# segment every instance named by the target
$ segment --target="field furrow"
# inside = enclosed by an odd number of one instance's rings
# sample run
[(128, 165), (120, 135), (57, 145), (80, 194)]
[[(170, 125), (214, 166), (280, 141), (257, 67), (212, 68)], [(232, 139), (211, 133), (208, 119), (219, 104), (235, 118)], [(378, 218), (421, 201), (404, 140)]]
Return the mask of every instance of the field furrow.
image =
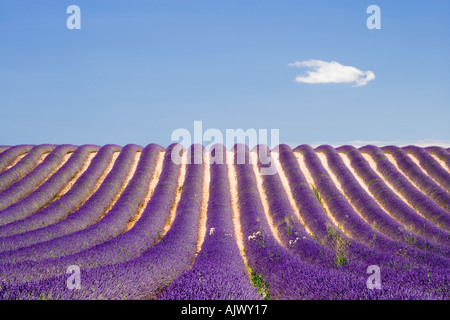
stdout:
[[(94, 146), (85, 145), (80, 147), (79, 148), (80, 156), (76, 157), (70, 161), (76, 161), (75, 167), (78, 168), (76, 172), (67, 179), (69, 179), (56, 195), (51, 199), (51, 202), (56, 201), (69, 191), (75, 183), (84, 173), (90, 165), (93, 159), (96, 155), (99, 149), (99, 146)], [(82, 157), (81, 153), (84, 153), (87, 152), (87, 156), (84, 160), (79, 168), (78, 167), (78, 157)], [(71, 165), (64, 165), (68, 167), (71, 167)], [(69, 168), (66, 169), (69, 171)]]
[[(442, 215), (450, 217), (450, 194), (435, 182), (399, 147), (390, 146), (382, 148), (383, 151), (393, 165), (395, 165), (397, 170), (401, 172), (405, 178), (409, 180), (413, 184), (428, 197), (434, 201), (448, 213), (443, 212)], [(430, 201), (421, 196), (421, 199), (425, 199), (425, 202)]]
[(403, 148), (413, 159), (417, 163), (418, 163), (423, 170), (442, 187), (448, 192), (450, 192), (450, 172), (440, 165), (440, 163), (429, 154), (425, 149), (415, 146), (408, 146)]
[[(72, 152), (64, 154), (67, 151), (63, 150), (55, 158), (54, 162), (58, 162), (58, 157), (60, 162), (48, 175), (47, 180), (38, 187), (19, 202), (19, 197), (32, 189), (33, 184), (26, 180), (29, 178), (37, 184), (38, 180), (30, 174), (21, 180), (17, 188), (9, 188), (8, 191), (15, 192), (13, 197), (10, 196), (9, 200), (16, 199), (15, 203), (0, 212), (0, 219), (2, 226), (14, 221), (21, 220), (35, 213), (52, 201), (58, 194), (81, 169), (84, 163), (87, 159), (90, 153), (98, 148), (91, 146), (85, 147), (80, 147), (72, 153)], [(36, 172), (39, 177), (43, 177), (48, 172), (50, 168), (43, 168), (41, 167), (34, 170), (41, 170)], [(48, 155), (47, 160), (51, 160), (52, 155)], [(6, 190), (4, 193), (7, 197), (9, 193)], [(54, 153), (60, 151), (55, 149)], [(19, 193), (16, 189), (20, 189)]]
[[(2, 243), (2, 251), (15, 249), (19, 250), (16, 254), (22, 257), (21, 259), (29, 260), (25, 252), (29, 249), (32, 253), (34, 247), (24, 248), (34, 245), (76, 232), (84, 229), (98, 221), (107, 211), (116, 196), (123, 186), (127, 178), (131, 166), (135, 159), (136, 150), (134, 145), (124, 146), (113, 166), (101, 185), (78, 210), (69, 215), (65, 219), (46, 227), (28, 232), (21, 236), (17, 235), (14, 237), (18, 240), (13, 243), (8, 239)], [(8, 261), (7, 257), (4, 261)]]
[(7, 149), (3, 151), (0, 155), (0, 173), (12, 167), (19, 161), (31, 150), (32, 146), (30, 145), (17, 145), (19, 146), (14, 146)]
[[(369, 190), (350, 165), (347, 158), (341, 155), (333, 148), (329, 146), (321, 146), (315, 150), (338, 188), (346, 197), (356, 212), (360, 215), (362, 219), (376, 230), (391, 239), (414, 247), (420, 250), (426, 248), (430, 251), (438, 254), (442, 252), (443, 248), (439, 245), (431, 242), (407, 230), (397, 221), (390, 216), (376, 199), (372, 197)], [(374, 239), (378, 235), (374, 233)]]
[(431, 146), (433, 147), (426, 147), (425, 150), (426, 150), (434, 157), (439, 161), (441, 161), (441, 165), (445, 168), (450, 171), (450, 153), (448, 149), (445, 149), (441, 147), (435, 146)]
[[(9, 261), (18, 262), (26, 260), (37, 261), (59, 257), (77, 252), (110, 239), (123, 231), (133, 214), (135, 209), (143, 199), (142, 193), (146, 191), (142, 189), (142, 185), (146, 185), (147, 171), (154, 169), (154, 163), (150, 165), (144, 162), (142, 166), (135, 176), (135, 179), (128, 185), (137, 168), (137, 163), (140, 157), (141, 147), (133, 145), (126, 145), (123, 150), (125, 163), (121, 163), (122, 175), (122, 179), (116, 180), (120, 176), (119, 171), (111, 180), (111, 187), (105, 190), (102, 199), (107, 200), (102, 203), (104, 209), (100, 211), (91, 209), (83, 215), (77, 217), (82, 219), (86, 224), (84, 228), (70, 233), (47, 241), (41, 241), (34, 245), (12, 251), (0, 253), (0, 264)], [(156, 156), (154, 151), (151, 158), (155, 163)], [(96, 209), (101, 205), (97, 204)], [(82, 225), (79, 222), (77, 226)], [(107, 184), (105, 182), (102, 187)], [(69, 218), (63, 221), (68, 221)]]
[[(367, 187), (370, 193), (394, 219), (414, 233), (419, 235), (428, 240), (447, 246), (449, 242), (443, 230), (437, 227), (421, 216), (409, 205), (402, 200), (374, 170), (374, 167), (367, 161), (370, 158), (365, 158), (359, 150), (354, 148), (346, 152), (349, 162), (349, 164)], [(415, 242), (415, 239), (410, 240)]]
[[(214, 159), (221, 158), (220, 163), (214, 163), (210, 165), (210, 171), (211, 183), (206, 184), (209, 188), (208, 192), (209, 196), (206, 217), (206, 233), (205, 238), (202, 242), (201, 248), (191, 269), (185, 272), (169, 287), (160, 295), (158, 299), (171, 300), (178, 300), (193, 299), (197, 300), (216, 299), (226, 300), (233, 299), (258, 299), (262, 297), (256, 293), (256, 288), (251, 285), (244, 263), (240, 255), (234, 234), (231, 199), (226, 161), (226, 148), (217, 144), (211, 152)], [(205, 162), (209, 165), (209, 157), (205, 155)], [(186, 291), (187, 286), (193, 290)]]
[(294, 253), (309, 263), (321, 264), (324, 266), (333, 266), (335, 261), (335, 256), (333, 251), (317, 242), (300, 222), (288, 197), (282, 183), (279, 173), (268, 175), (261, 175), (262, 167), (271, 165), (272, 160), (275, 163), (276, 153), (271, 153), (269, 149), (261, 146), (257, 149), (259, 150), (250, 153), (250, 157), (254, 157), (257, 166), (254, 165), (256, 179), (258, 183), (258, 189), (261, 197), (265, 197), (267, 202), (267, 208), (265, 208), (265, 214), (270, 224), (272, 232), (276, 238), (285, 248)]
[(17, 182), (29, 172), (36, 166), (40, 164), (45, 158), (55, 147), (54, 145), (39, 145), (34, 147), (12, 167), (0, 173), (0, 195), (11, 186)]
[(4, 274), (4, 281), (19, 283), (31, 278), (35, 281), (65, 274), (68, 265), (76, 265), (85, 270), (125, 262), (136, 258), (163, 238), (165, 225), (169, 223), (170, 213), (177, 205), (178, 191), (182, 184), (183, 179), (181, 167), (186, 165), (184, 160), (181, 165), (174, 165), (171, 159), (171, 146), (165, 151), (153, 144), (154, 152), (158, 152), (157, 160), (146, 197), (147, 201), (143, 206), (141, 216), (133, 224), (132, 228), (114, 238), (85, 250), (62, 257), (40, 261), (26, 261), (15, 265), (17, 271)]
[(447, 211), (440, 207), (429, 198), (411, 184), (407, 178), (400, 172), (396, 168), (389, 160), (387, 156), (380, 148), (373, 146), (368, 146), (360, 149), (368, 161), (372, 168), (400, 198), (424, 218), (448, 232), (450, 228), (450, 217)]
[[(14, 238), (5, 239), (2, 237), (9, 237), (18, 234), (44, 228), (52, 224), (62, 220), (80, 208), (101, 185), (112, 167), (119, 152), (119, 147), (108, 145), (101, 148), (96, 154), (89, 167), (76, 182), (64, 195), (36, 213), (24, 219), (16, 221), (0, 227), (0, 252), (6, 250), (12, 250), (14, 246), (8, 246), (7, 243), (14, 244), (16, 248), (20, 247), (19, 242), (23, 246), (27, 245), (21, 242), (24, 238), (18, 236)], [(41, 230), (37, 238), (44, 235), (47, 231)]]
[(50, 153), (45, 158), (41, 158), (42, 162), (37, 165), (35, 169), (30, 172), (24, 177), (9, 187), (0, 194), (0, 224), (3, 225), (21, 218), (21, 216), (15, 217), (7, 214), (3, 214), (4, 210), (13, 204), (27, 197), (31, 193), (37, 189), (49, 179), (63, 165), (64, 165), (71, 156), (76, 147), (71, 145), (62, 145), (57, 147)]
[[(283, 143), (270, 150), (266, 145), (256, 145), (251, 151), (246, 144), (237, 144), (228, 151), (222, 144), (214, 144), (208, 152), (202, 144), (193, 144), (186, 149), (175, 143), (165, 148), (153, 143), (143, 147), (136, 145), (34, 145), (0, 146), (0, 299), (150, 299), (173, 300), (348, 299), (448, 299), (450, 291), (450, 191), (449, 151), (441, 147), (404, 147), (367, 145), (363, 147), (322, 145), (315, 148), (305, 144), (293, 148)], [(382, 287), (378, 289), (368, 288), (368, 266), (381, 268)], [(81, 270), (81, 287), (75, 290), (69, 288), (70, 272), (73, 268)]]

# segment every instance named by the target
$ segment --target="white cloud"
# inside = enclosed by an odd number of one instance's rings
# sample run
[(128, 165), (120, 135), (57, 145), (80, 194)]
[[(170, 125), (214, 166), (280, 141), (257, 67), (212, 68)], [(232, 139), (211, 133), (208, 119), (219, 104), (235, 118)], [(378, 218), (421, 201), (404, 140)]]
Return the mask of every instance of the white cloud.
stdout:
[(375, 79), (375, 74), (371, 71), (363, 71), (351, 66), (345, 66), (335, 61), (328, 62), (320, 60), (315, 60), (313, 59), (300, 62), (289, 63), (288, 66), (302, 67), (307, 68), (306, 75), (299, 75), (296, 77), (296, 81), (302, 83), (316, 84), (319, 83), (354, 83), (354, 86), (364, 86), (370, 81)]

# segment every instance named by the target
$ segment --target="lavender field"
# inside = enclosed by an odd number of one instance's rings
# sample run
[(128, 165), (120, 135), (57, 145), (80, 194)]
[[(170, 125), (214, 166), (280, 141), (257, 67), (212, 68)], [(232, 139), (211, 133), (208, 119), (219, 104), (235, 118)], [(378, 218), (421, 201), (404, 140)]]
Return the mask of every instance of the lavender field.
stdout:
[[(219, 144), (208, 150), (199, 145), (180, 151), (181, 163), (173, 160), (175, 144), (165, 147), (158, 145), (42, 145), (0, 146), (0, 300), (40, 299), (213, 300), (274, 300), (331, 299), (335, 300), (388, 299), (448, 300), (450, 280), (450, 151), (441, 147), (405, 147), (368, 145), (359, 148), (348, 145), (338, 147), (301, 145), (294, 148), (282, 144), (271, 150), (262, 144), (250, 150), (246, 145), (237, 145), (229, 150)], [(71, 287), (74, 267), (79, 269), (78, 287)], [(276, 168), (275, 174), (261, 174), (270, 164)], [(374, 267), (379, 273), (378, 282), (370, 280)]]

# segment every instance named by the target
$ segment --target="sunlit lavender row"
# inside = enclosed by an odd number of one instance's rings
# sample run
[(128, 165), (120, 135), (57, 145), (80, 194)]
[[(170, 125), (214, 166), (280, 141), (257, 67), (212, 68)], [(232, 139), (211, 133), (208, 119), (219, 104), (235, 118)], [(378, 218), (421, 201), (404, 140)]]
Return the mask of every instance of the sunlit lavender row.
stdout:
[(262, 144), (250, 149), (244, 145), (236, 145), (228, 151), (222, 144), (208, 147), (193, 145), (186, 149), (176, 144), (165, 147), (158, 145), (42, 145), (0, 146), (0, 300), (46, 299), (211, 300), (388, 299), (448, 300), (450, 280), (450, 151), (438, 146), (423, 147), (413, 146), (401, 147), (368, 145), (363, 147), (322, 145), (316, 148), (306, 144), (294, 147), (282, 144), (272, 149)]

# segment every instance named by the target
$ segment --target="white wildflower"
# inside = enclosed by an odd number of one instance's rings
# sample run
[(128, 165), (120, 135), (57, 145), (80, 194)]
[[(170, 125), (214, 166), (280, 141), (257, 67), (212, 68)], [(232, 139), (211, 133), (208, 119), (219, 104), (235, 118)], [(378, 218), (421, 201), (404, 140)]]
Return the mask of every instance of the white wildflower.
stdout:
[[(292, 246), (296, 244), (298, 240), (300, 240), (299, 236), (298, 238), (297, 236), (296, 239), (294, 241), (292, 240), (289, 241), (289, 245)], [(302, 238), (305, 239), (305, 237)]]
[(258, 238), (256, 237), (261, 235), (261, 232), (259, 231), (255, 233), (253, 233), (250, 237), (249, 235), (248, 240), (252, 240)]

